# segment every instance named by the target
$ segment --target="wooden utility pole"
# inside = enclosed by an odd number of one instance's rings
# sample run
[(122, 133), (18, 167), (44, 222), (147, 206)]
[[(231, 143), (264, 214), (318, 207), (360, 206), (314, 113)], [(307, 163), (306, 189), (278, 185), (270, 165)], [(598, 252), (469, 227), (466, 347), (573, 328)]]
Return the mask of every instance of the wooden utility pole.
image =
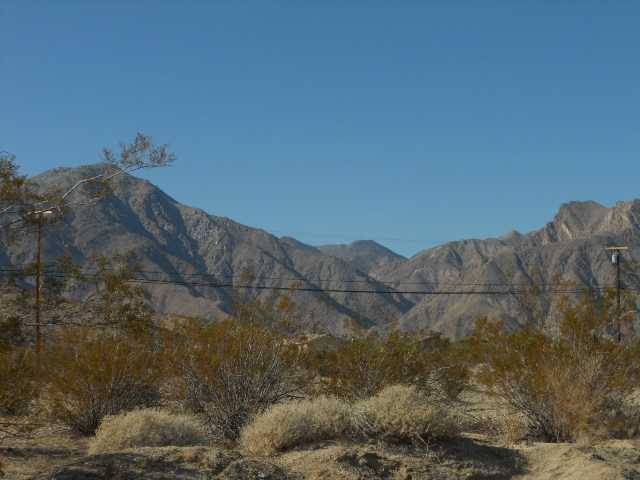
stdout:
[(621, 271), (622, 251), (628, 250), (628, 247), (624, 246), (612, 246), (605, 249), (611, 253), (611, 263), (616, 266), (616, 298), (617, 302), (616, 319), (616, 331), (618, 344), (622, 341), (621, 311), (621, 292), (622, 288), (621, 281)]
[(35, 303), (36, 325), (36, 352), (39, 356), (42, 350), (41, 319), (41, 298), (42, 264), (42, 238), (43, 220), (41, 215), (36, 219), (37, 223), (36, 271), (36, 284), (35, 286), (36, 290)]
[(32, 212), (29, 216), (36, 225), (37, 230), (36, 247), (36, 268), (35, 277), (36, 281), (35, 290), (35, 311), (36, 343), (35, 347), (38, 357), (42, 350), (43, 345), (42, 338), (42, 314), (41, 309), (42, 287), (42, 247), (43, 227), (47, 219), (52, 217), (57, 211), (53, 208)]

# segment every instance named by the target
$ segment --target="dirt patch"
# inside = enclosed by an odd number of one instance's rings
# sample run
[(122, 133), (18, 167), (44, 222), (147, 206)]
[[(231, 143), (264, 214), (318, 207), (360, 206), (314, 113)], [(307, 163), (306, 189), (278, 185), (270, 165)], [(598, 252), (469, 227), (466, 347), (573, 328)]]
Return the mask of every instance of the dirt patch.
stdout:
[(431, 479), (435, 480), (476, 479), (508, 479), (519, 473), (524, 473), (525, 458), (514, 450), (484, 444), (478, 439), (465, 438), (458, 441), (449, 442), (445, 444), (419, 447), (382, 444), (327, 443), (314, 445), (302, 450), (290, 451), (280, 456), (277, 461), (282, 466), (306, 479), (317, 480), (330, 478), (341, 480), (372, 480), (376, 479), (403, 480)]
[(273, 480), (298, 480), (299, 477), (289, 475), (281, 467), (267, 461), (245, 459), (237, 452), (206, 447), (164, 447), (160, 448), (141, 448), (115, 453), (97, 455), (86, 457), (78, 461), (59, 467), (48, 473), (37, 477), (40, 480), (131, 480), (135, 479), (154, 480), (168, 479), (183, 480), (239, 480), (250, 479)]
[(72, 435), (64, 429), (57, 427), (44, 427), (29, 433), (5, 439), (0, 447), (0, 461), (4, 475), (3, 479), (24, 480), (31, 478), (58, 465), (62, 465), (79, 459), (86, 455), (87, 442), (85, 438)]
[(4, 463), (5, 479), (16, 480), (36, 479), (41, 480), (153, 480), (166, 479), (189, 480), (242, 480), (247, 479), (270, 480), (334, 479), (339, 480), (416, 480), (420, 479), (445, 480), (517, 479), (522, 480), (640, 480), (640, 441), (618, 440), (587, 447), (570, 444), (520, 443), (507, 448), (497, 441), (478, 434), (467, 434), (458, 440), (418, 447), (407, 445), (370, 442), (326, 442), (310, 445), (269, 458), (245, 457), (236, 451), (220, 447), (173, 447), (132, 449), (111, 454), (87, 456), (87, 438), (74, 436), (57, 427), (39, 429), (31, 435), (6, 441), (0, 448), (0, 460)]
[(522, 446), (518, 449), (528, 458), (528, 466), (526, 474), (514, 477), (520, 480), (550, 480), (555, 479), (578, 480), (640, 480), (640, 441), (612, 441), (589, 447), (581, 447), (571, 444), (534, 444), (530, 446)]

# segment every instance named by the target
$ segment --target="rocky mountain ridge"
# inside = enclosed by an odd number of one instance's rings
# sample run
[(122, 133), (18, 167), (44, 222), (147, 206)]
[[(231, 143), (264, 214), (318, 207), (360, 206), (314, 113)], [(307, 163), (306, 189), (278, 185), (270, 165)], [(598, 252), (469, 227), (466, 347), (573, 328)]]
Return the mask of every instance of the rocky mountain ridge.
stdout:
[[(89, 206), (72, 208), (59, 224), (47, 229), (44, 246), (45, 258), (51, 260), (67, 252), (81, 263), (95, 253), (112, 254), (133, 251), (148, 278), (171, 280), (172, 284), (151, 284), (148, 288), (153, 306), (160, 312), (199, 316), (211, 319), (221, 318), (230, 313), (234, 299), (256, 297), (267, 302), (276, 302), (283, 292), (269, 288), (303, 287), (304, 291), (291, 292), (296, 320), (305, 328), (324, 330), (341, 336), (372, 328), (382, 330), (399, 327), (410, 330), (426, 328), (452, 336), (466, 335), (480, 314), (500, 317), (515, 325), (523, 323), (513, 295), (502, 293), (483, 294), (462, 292), (485, 289), (487, 285), (548, 281), (559, 276), (565, 281), (583, 285), (603, 285), (612, 283), (614, 272), (604, 251), (606, 245), (620, 243), (631, 246), (630, 256), (635, 256), (640, 245), (640, 200), (620, 202), (609, 209), (595, 202), (572, 202), (562, 205), (553, 220), (539, 230), (524, 234), (515, 231), (499, 238), (454, 241), (422, 251), (407, 259), (372, 241), (361, 241), (346, 245), (309, 246), (291, 238), (274, 236), (263, 230), (252, 228), (180, 203), (147, 181), (128, 175), (117, 177), (112, 194)], [(64, 188), (99, 171), (102, 166), (54, 169), (33, 178), (43, 188)], [(29, 261), (34, 257), (33, 242), (25, 231), (23, 238), (1, 249), (6, 262), (17, 264)], [(237, 283), (241, 279), (252, 288), (235, 291), (215, 285)], [(625, 275), (625, 284), (637, 286), (638, 282), (630, 269)], [(385, 293), (358, 293), (358, 289)], [(445, 289), (449, 294), (434, 294)]]

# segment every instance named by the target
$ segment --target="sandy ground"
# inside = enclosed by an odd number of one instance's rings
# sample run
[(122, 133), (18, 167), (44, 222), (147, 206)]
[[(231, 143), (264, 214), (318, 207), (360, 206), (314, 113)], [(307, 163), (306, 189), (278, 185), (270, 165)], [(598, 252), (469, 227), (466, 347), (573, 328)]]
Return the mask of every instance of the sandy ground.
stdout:
[(605, 442), (594, 446), (586, 447), (580, 447), (570, 444), (535, 444), (528, 446), (517, 446), (518, 450), (527, 458), (527, 473), (513, 477), (522, 480), (550, 480), (555, 479), (578, 480), (599, 480), (640, 479), (640, 440), (618, 440)]
[(466, 435), (460, 440), (421, 448), (377, 443), (330, 442), (312, 445), (269, 458), (248, 458), (235, 451), (209, 446), (187, 447), (140, 448), (112, 454), (86, 456), (86, 439), (71, 436), (57, 429), (48, 429), (0, 448), (0, 454), (4, 465), (4, 480), (48, 479), (63, 480), (121, 480), (138, 479), (149, 480), (170, 479), (193, 480), (224, 479), (229, 480), (252, 479), (290, 480), (309, 479), (363, 480), (374, 479), (405, 480), (428, 479), (498, 479), (541, 480), (561, 479), (574, 480), (607, 480), (640, 479), (640, 440), (610, 441), (590, 447), (582, 447), (571, 444), (521, 443), (508, 448), (490, 441), (480, 435)]
[(87, 438), (70, 435), (65, 429), (53, 427), (44, 427), (27, 434), (8, 437), (0, 441), (0, 470), (4, 475), (1, 479), (21, 480), (31, 478), (58, 465), (63, 465), (86, 455), (87, 443)]
[[(466, 433), (458, 440), (418, 447), (369, 442), (326, 442), (310, 445), (269, 458), (252, 458), (243, 456), (240, 452), (212, 446), (188, 447), (139, 448), (111, 454), (87, 456), (87, 438), (71, 435), (62, 428), (47, 427), (34, 431), (31, 435), (0, 441), (0, 461), (3, 465), (3, 480), (158, 480), (162, 479), (203, 480), (226, 479), (296, 480), (307, 479), (363, 480), (384, 479), (392, 480), (505, 479), (532, 480), (640, 480), (640, 440), (613, 440), (590, 446), (563, 444), (513, 442), (499, 437), (493, 438), (477, 433)], [(493, 404), (477, 394), (471, 396), (467, 413), (479, 417), (500, 415)]]

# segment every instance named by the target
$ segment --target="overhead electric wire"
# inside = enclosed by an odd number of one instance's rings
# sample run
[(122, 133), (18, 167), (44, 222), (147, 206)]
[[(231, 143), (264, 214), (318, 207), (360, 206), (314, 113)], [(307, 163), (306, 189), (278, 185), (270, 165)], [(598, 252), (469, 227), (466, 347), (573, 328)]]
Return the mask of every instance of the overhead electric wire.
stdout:
[[(374, 278), (359, 280), (344, 279), (338, 276), (318, 278), (277, 276), (259, 276), (253, 280), (260, 281), (283, 281), (313, 283), (371, 284), (394, 285), (426, 285), (439, 286), (470, 287), (523, 287), (527, 288), (536, 287), (567, 287), (567, 283), (532, 283), (524, 282), (520, 283), (506, 282), (451, 282), (427, 281), (383, 280)], [(239, 279), (247, 281), (245, 274), (222, 275), (207, 273), (194, 273), (170, 272), (154, 270), (132, 269), (132, 273), (151, 275), (161, 275), (177, 277), (197, 277), (232, 280)], [(62, 272), (54, 269), (60, 265), (54, 261), (43, 265), (43, 272)], [(33, 263), (23, 263), (11, 265), (0, 265), (0, 269), (20, 270), (19, 265), (33, 265)], [(93, 272), (84, 270), (87, 275)], [(107, 269), (107, 271), (114, 271), (118, 269)], [(98, 273), (97, 268), (92, 271)], [(583, 288), (591, 288), (587, 286)]]
[[(173, 285), (189, 287), (220, 288), (300, 292), (323, 293), (341, 293), (391, 295), (395, 294), (434, 295), (515, 295), (525, 293), (530, 293), (530, 290), (517, 288), (514, 284), (505, 284), (494, 290), (488, 289), (463, 290), (451, 289), (416, 290), (395, 290), (344, 288), (326, 288), (311, 286), (286, 286), (224, 282), (203, 282), (131, 277), (122, 280), (128, 283), (133, 283), (155, 285)], [(607, 286), (595, 287), (569, 288), (565, 287), (540, 292), (541, 295), (562, 294), (575, 294), (590, 291), (602, 291), (612, 287)], [(65, 272), (48, 270), (43, 271), (44, 277), (55, 278), (65, 278), (73, 276)], [(84, 273), (85, 276), (92, 276), (98, 278), (96, 274)], [(9, 273), (21, 273), (18, 269)], [(21, 272), (25, 275), (31, 276), (34, 274)], [(626, 290), (636, 290), (627, 287)]]
[[(425, 281), (380, 280), (376, 279), (354, 280), (344, 279), (337, 277), (328, 277), (316, 279), (312, 278), (287, 277), (279, 276), (261, 276), (255, 281), (280, 281), (301, 282), (309, 284), (318, 283), (359, 284), (404, 285), (423, 285), (457, 287), (494, 287), (525, 288), (538, 287), (551, 288), (555, 287), (564, 288), (568, 287), (566, 283), (523, 283), (501, 282), (449, 282)], [(162, 275), (172, 277), (193, 277), (211, 278), (219, 281), (226, 286), (235, 279), (240, 279), (247, 282), (244, 275), (220, 275), (205, 273), (192, 273), (170, 272), (134, 269), (131, 273), (147, 275)], [(64, 274), (64, 271), (52, 269), (58, 264), (50, 263), (42, 269), (44, 274)], [(20, 272), (25, 270), (13, 265), (0, 265), (0, 271)], [(169, 283), (174, 282), (182, 284), (189, 283), (204, 283), (202, 282), (188, 282), (184, 280), (171, 280), (159, 279)], [(96, 268), (92, 271), (84, 271), (83, 275), (94, 275), (100, 272)], [(608, 288), (606, 287), (592, 287), (586, 286), (582, 289)], [(141, 280), (152, 281), (155, 279), (145, 277)], [(115, 269), (107, 269), (107, 271), (115, 271)], [(20, 265), (34, 265), (26, 263)], [(207, 286), (213, 282), (206, 282)]]

